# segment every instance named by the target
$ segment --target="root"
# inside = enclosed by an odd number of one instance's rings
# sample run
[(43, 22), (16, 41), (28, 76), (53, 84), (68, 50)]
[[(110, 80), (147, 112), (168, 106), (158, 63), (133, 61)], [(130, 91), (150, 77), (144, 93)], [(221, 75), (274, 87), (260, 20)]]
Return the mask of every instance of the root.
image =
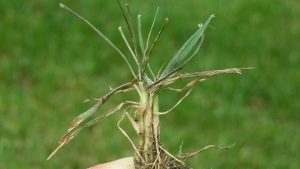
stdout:
[[(187, 166), (184, 161), (188, 159), (196, 156), (200, 154), (200, 153), (213, 148), (220, 150), (225, 150), (230, 149), (235, 146), (233, 145), (235, 144), (227, 146), (222, 147), (214, 145), (210, 145), (203, 148), (197, 151), (191, 153), (187, 153), (183, 155), (175, 156), (170, 153), (160, 145), (159, 148), (159, 153), (156, 157), (153, 163), (148, 163), (142, 164), (136, 157), (135, 160), (135, 168), (138, 169), (191, 169), (191, 167)], [(152, 152), (154, 153), (157, 151), (155, 150)], [(161, 159), (161, 162), (159, 162), (159, 159)], [(181, 147), (180, 150), (182, 147), (181, 145)]]
[(214, 145), (210, 145), (203, 148), (195, 152), (189, 153), (187, 153), (178, 157), (179, 159), (184, 160), (190, 158), (191, 158), (198, 155), (202, 152), (209, 149), (213, 148), (221, 150), (225, 150), (233, 148), (235, 145), (236, 144), (232, 144), (232, 145), (221, 147)]
[(170, 109), (164, 112), (160, 112), (159, 115), (166, 115), (167, 114), (176, 108), (191, 92), (192, 91), (192, 87), (178, 102), (177, 102), (171, 109)]
[(118, 128), (121, 132), (128, 140), (130, 142), (136, 153), (143, 162), (145, 165), (145, 162), (141, 155), (140, 154), (137, 148), (126, 132), (121, 128), (120, 124), (124, 118), (125, 116), (125, 114), (123, 114), (117, 124)]
[(183, 164), (185, 163), (174, 156), (166, 150), (160, 146), (160, 147), (168, 156), (172, 158), (178, 162), (182, 164)]
[[(153, 163), (142, 164), (139, 160), (135, 158), (135, 168), (138, 169), (190, 169), (190, 167), (186, 166), (184, 162), (173, 155), (166, 150), (161, 146), (157, 146), (159, 147), (159, 155), (157, 155)], [(156, 150), (154, 150), (153, 153), (156, 153)], [(159, 159), (161, 159), (160, 163), (159, 160)]]

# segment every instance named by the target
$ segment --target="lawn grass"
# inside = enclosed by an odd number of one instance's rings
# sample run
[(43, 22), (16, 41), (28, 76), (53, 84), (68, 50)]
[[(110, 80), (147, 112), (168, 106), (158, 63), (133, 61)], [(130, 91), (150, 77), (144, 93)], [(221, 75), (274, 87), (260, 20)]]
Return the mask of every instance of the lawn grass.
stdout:
[[(140, 13), (144, 15), (145, 31), (150, 25), (156, 4), (160, 4), (162, 12), (159, 21), (163, 22), (163, 16), (168, 16), (170, 21), (154, 53), (155, 70), (158, 70), (160, 65), (174, 55), (177, 50), (196, 28), (197, 24), (204, 21), (211, 14), (215, 12), (216, 16), (207, 32), (204, 44), (199, 55), (184, 72), (232, 67), (256, 66), (256, 70), (245, 73), (241, 76), (231, 76), (219, 77), (199, 84), (193, 94), (170, 115), (162, 118), (162, 138), (166, 147), (175, 154), (183, 139), (183, 151), (187, 152), (211, 144), (225, 145), (235, 143), (235, 147), (228, 151), (211, 150), (189, 161), (194, 168), (251, 169), (283, 169), (287, 168), (296, 169), (300, 166), (300, 137), (299, 133), (300, 123), (300, 97), (299, 93), (300, 79), (300, 23), (298, 19), (300, 12), (300, 3), (296, 0), (281, 1), (279, 0), (219, 1), (199, 0), (174, 1), (170, 0), (160, 1), (138, 1), (130, 0), (134, 14)], [(133, 151), (127, 141), (116, 128), (116, 121), (121, 117), (117, 115), (92, 128), (86, 130), (67, 146), (52, 161), (46, 161), (47, 156), (56, 145), (57, 141), (66, 129), (71, 119), (91, 106), (91, 103), (81, 103), (86, 98), (101, 97), (112, 86), (120, 84), (131, 78), (126, 66), (117, 54), (83, 23), (60, 8), (55, 1), (30, 1), (11, 0), (10, 2), (0, 1), (0, 168), (65, 169), (85, 168), (99, 162), (103, 162), (131, 155)], [(112, 1), (90, 0), (86, 1), (63, 1), (79, 12), (106, 33), (118, 45), (125, 49), (117, 29), (119, 25), (124, 23), (116, 4)], [(160, 99), (164, 110), (181, 97), (166, 91)], [(112, 100), (104, 109), (117, 104), (128, 96), (121, 96)], [(128, 95), (129, 98), (136, 99), (136, 95)]]

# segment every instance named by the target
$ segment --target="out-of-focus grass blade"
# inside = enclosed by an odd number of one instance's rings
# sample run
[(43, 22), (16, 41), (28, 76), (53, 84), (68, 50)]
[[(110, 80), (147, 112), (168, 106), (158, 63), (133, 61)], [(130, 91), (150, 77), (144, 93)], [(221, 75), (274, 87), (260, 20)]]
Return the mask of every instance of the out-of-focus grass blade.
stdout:
[[(189, 55), (195, 46), (196, 45), (198, 44), (199, 40), (203, 34), (205, 30), (209, 24), (214, 15), (211, 15), (207, 20), (204, 25), (201, 26), (185, 43), (179, 50), (171, 60), (163, 71), (160, 77), (162, 77), (166, 76), (166, 75), (179, 67), (181, 67), (185, 62), (186, 61), (192, 59), (190, 58), (195, 56), (195, 54), (194, 54), (191, 56)], [(197, 49), (196, 50), (197, 52)]]

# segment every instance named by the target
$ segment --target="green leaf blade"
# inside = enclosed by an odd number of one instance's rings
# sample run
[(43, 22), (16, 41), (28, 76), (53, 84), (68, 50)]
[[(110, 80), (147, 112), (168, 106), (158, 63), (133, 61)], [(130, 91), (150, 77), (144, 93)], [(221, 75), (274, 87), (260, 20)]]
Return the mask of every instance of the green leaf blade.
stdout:
[[(161, 74), (160, 77), (163, 77), (167, 75), (174, 70), (175, 70), (184, 65), (185, 62), (191, 59), (196, 55), (194, 54), (190, 56), (190, 54), (195, 47), (198, 43), (201, 37), (202, 37), (205, 30), (214, 16), (215, 15), (211, 15), (207, 20), (204, 25), (201, 26), (183, 45), (175, 55), (170, 61)], [(198, 48), (194, 51), (198, 52)]]
[(141, 24), (142, 20), (141, 22), (142, 16), (140, 15), (138, 15), (138, 34), (139, 38), (140, 46), (143, 56), (144, 57), (145, 57), (145, 53), (146, 53), (144, 44), (143, 40), (142, 29), (142, 22)]

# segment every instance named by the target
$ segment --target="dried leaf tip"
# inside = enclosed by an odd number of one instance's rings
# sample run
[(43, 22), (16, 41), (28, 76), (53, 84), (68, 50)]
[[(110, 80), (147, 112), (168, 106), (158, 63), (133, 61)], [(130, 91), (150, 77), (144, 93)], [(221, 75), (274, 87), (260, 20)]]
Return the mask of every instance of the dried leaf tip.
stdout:
[(64, 144), (60, 144), (48, 157), (47, 160), (50, 160), (55, 154), (56, 156), (56, 154), (58, 151), (63, 145)]
[(248, 67), (244, 68), (239, 68), (242, 70), (249, 70), (256, 69), (256, 67)]
[(89, 99), (84, 99), (83, 103), (86, 103), (92, 101)]
[(234, 71), (238, 74), (242, 74), (242, 71), (245, 70), (252, 70), (256, 68), (254, 67), (246, 67), (244, 68), (233, 68), (233, 72)]

